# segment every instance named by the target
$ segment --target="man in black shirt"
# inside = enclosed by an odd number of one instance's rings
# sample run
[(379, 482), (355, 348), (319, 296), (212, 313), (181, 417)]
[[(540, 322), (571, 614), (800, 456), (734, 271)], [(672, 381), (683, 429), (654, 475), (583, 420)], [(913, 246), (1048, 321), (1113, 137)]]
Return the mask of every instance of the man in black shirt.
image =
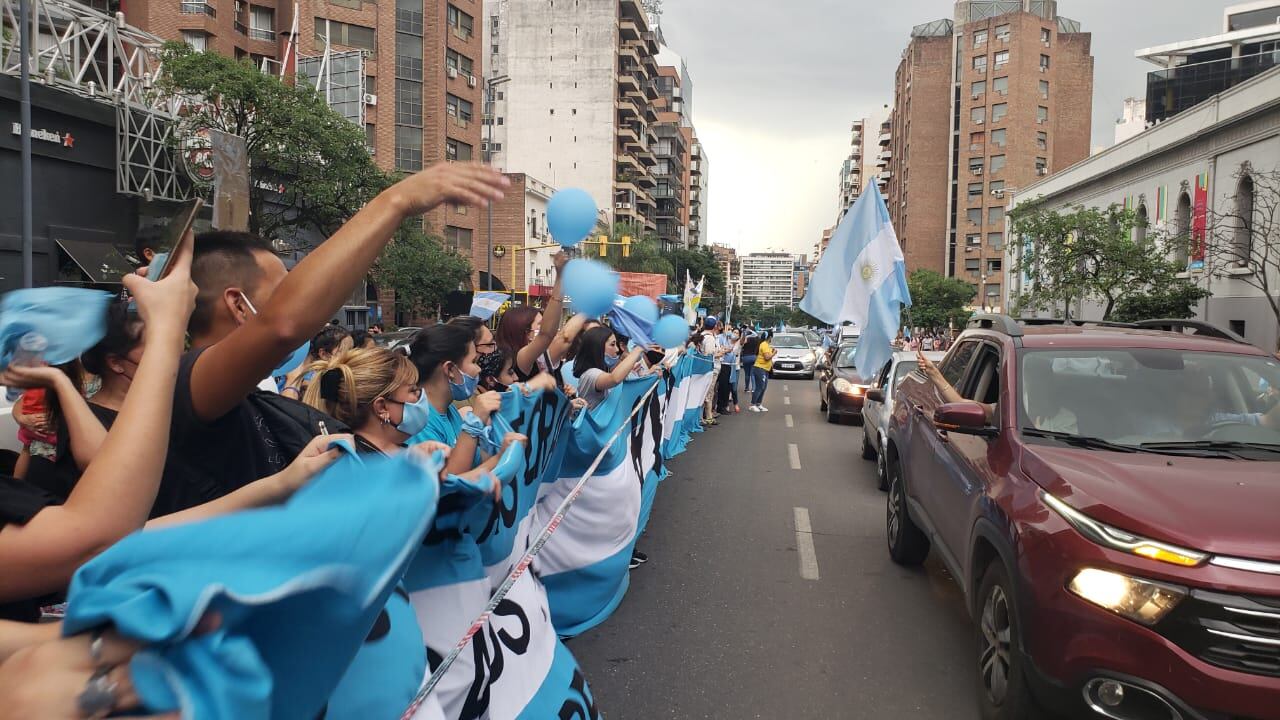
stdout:
[(474, 164), (441, 163), (406, 178), (377, 196), (329, 239), (312, 252), (289, 273), (264, 239), (247, 233), (216, 232), (197, 235), (192, 277), (199, 290), (190, 324), (191, 349), (181, 360), (175, 393), (170, 452), (153, 516), (172, 513), (226, 494), (247, 483), (277, 471), (293, 459), (272, 434), (260, 408), (248, 398), (284, 359), (314, 336), (350, 296), (402, 222), (445, 203), (480, 206), (499, 199), (509, 182), (503, 175)]

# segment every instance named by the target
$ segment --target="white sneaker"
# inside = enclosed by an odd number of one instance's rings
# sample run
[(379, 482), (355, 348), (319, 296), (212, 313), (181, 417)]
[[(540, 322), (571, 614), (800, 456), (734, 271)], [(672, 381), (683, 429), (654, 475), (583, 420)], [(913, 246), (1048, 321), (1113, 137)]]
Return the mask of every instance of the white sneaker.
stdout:
[(768, 408), (762, 405), (760, 406), (759, 407), (759, 411), (762, 412), (768, 412), (769, 410)]
[(761, 412), (760, 408), (757, 406), (753, 405), (749, 407), (749, 411), (758, 413)]

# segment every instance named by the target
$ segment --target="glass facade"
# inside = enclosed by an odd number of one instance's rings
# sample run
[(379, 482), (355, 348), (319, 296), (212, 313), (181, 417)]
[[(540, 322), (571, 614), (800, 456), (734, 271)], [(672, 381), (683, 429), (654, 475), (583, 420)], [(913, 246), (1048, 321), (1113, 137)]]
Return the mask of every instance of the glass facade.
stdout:
[(1280, 50), (1274, 49), (1268, 51), (1244, 56), (1191, 64), (1154, 72), (1148, 74), (1146, 99), (1147, 123), (1153, 123), (1165, 120), (1261, 73), (1280, 64)]

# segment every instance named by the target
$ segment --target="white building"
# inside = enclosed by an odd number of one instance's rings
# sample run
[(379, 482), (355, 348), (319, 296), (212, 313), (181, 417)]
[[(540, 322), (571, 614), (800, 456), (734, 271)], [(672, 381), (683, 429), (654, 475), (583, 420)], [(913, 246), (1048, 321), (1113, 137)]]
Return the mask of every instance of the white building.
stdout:
[(1120, 144), (1146, 130), (1146, 100), (1131, 97), (1125, 99), (1122, 117), (1117, 121), (1114, 131), (1114, 143)]
[[(1204, 246), (1206, 232), (1195, 219), (1233, 212), (1253, 200), (1252, 174), (1280, 171), (1280, 69), (1274, 68), (1167, 119), (1127, 141), (1016, 192), (1010, 206), (1036, 199), (1053, 210), (1077, 206), (1105, 207), (1116, 204), (1134, 207), (1140, 218), (1146, 218), (1150, 229), (1188, 238), (1189, 252), (1173, 259), (1187, 267), (1186, 275), (1213, 294), (1197, 308), (1197, 318), (1241, 334), (1258, 347), (1275, 350), (1280, 331), (1267, 299), (1245, 279), (1252, 273), (1249, 267), (1230, 267), (1208, 274), (1203, 257), (1197, 258), (1195, 248)], [(1233, 243), (1248, 243), (1251, 248), (1275, 248), (1276, 238), (1258, 238), (1250, 228), (1219, 228), (1234, 233)], [(1017, 296), (1030, 279), (1010, 271), (1005, 303)], [(1100, 319), (1100, 308), (1083, 305), (1072, 311), (1077, 318)], [(1009, 267), (1015, 268), (1022, 243), (1016, 240), (1007, 243)], [(1271, 288), (1280, 287), (1280, 277), (1270, 277)], [(1274, 276), (1278, 260), (1267, 261)], [(1254, 203), (1253, 212), (1260, 212), (1265, 203)]]
[(742, 303), (756, 301), (765, 306), (782, 305), (793, 307), (795, 302), (794, 285), (797, 256), (789, 253), (753, 253), (740, 257), (739, 262), (741, 284), (740, 297)]

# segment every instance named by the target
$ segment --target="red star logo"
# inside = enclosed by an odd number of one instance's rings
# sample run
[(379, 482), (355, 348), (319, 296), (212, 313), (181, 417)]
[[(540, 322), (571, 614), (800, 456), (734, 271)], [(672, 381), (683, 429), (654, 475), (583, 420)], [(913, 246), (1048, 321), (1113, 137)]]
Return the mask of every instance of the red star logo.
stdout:
[(63, 134), (63, 143), (64, 147), (69, 148), (73, 148), (75, 140), (71, 133), (68, 132)]

